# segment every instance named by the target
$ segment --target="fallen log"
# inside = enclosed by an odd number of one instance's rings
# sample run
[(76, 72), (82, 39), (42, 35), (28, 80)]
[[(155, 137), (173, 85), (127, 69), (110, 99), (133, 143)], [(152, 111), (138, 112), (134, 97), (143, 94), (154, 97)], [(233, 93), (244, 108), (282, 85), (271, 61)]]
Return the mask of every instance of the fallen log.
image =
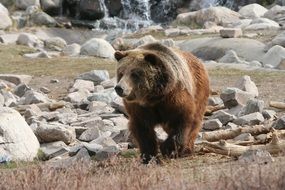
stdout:
[[(33, 104), (37, 106), (42, 110), (40, 111), (55, 111), (57, 109), (64, 107), (66, 104), (67, 103), (63, 101), (60, 101), (56, 102), (47, 103), (43, 103)], [(14, 108), (14, 109), (21, 113), (22, 115), (28, 108), (29, 110), (30, 105), (19, 105)]]
[(239, 135), (243, 133), (249, 133), (254, 136), (257, 135), (261, 134), (265, 134), (269, 132), (272, 128), (272, 124), (271, 122), (264, 125), (260, 125), (250, 126), (239, 127), (236, 129), (231, 129), (215, 131), (207, 132), (202, 132), (202, 139), (211, 142), (222, 140), (232, 139)]
[(280, 109), (285, 109), (285, 102), (284, 102), (270, 101), (269, 105), (272, 107)]
[(276, 133), (274, 133), (272, 137), (272, 139), (270, 143), (263, 145), (256, 145), (246, 146), (236, 145), (229, 143), (228, 143), (224, 140), (219, 141), (221, 142), (204, 142), (202, 143), (203, 147), (207, 151), (219, 154), (231, 156), (239, 156), (248, 150), (254, 150), (258, 149), (265, 150), (272, 154), (276, 154), (281, 152), (285, 150), (285, 141), (279, 139)]
[(212, 115), (213, 112), (223, 109), (225, 109), (225, 107), (222, 103), (221, 105), (213, 106), (207, 106), (205, 114), (205, 116), (208, 116)]

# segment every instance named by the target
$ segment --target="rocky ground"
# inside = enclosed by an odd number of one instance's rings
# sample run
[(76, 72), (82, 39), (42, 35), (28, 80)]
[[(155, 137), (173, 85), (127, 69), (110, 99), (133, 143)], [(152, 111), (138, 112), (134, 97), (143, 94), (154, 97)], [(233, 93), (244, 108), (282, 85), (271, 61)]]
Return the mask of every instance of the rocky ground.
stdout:
[[(238, 13), (220, 6), (200, 11), (180, 14), (170, 27), (152, 26), (140, 30), (134, 33), (114, 33), (106, 31), (92, 31), (79, 29), (47, 28), (35, 26), (18, 30), (10, 26), (8, 20), (0, 35), (0, 169), (0, 186), (9, 189), (5, 182), (14, 176), (15, 186), (30, 187), (25, 181), (37, 176), (33, 188), (41, 186), (63, 188), (64, 184), (54, 179), (53, 175), (79, 188), (95, 189), (94, 183), (105, 189), (122, 189), (126, 188), (145, 189), (158, 189), (162, 187), (170, 189), (183, 189), (196, 188), (203, 184), (205, 189), (215, 186), (223, 188), (234, 187), (276, 189), (284, 187), (284, 166), (285, 108), (285, 61), (285, 43), (283, 24), (284, 7), (276, 5), (269, 10), (258, 5), (251, 5), (241, 8)], [(174, 160), (163, 159), (164, 166), (144, 167), (138, 164), (138, 152), (129, 135), (127, 125), (128, 119), (121, 100), (114, 91), (116, 64), (113, 57), (114, 51), (131, 49), (150, 42), (160, 42), (168, 46), (191, 52), (200, 58), (206, 66), (210, 75), (212, 92), (202, 129), (196, 142), (196, 151), (193, 156)], [(166, 134), (158, 127), (156, 131), (159, 140), (166, 139)], [(38, 13), (38, 9), (30, 7), (24, 13), (28, 15)], [(112, 183), (106, 185), (103, 180), (110, 174)], [(16, 173), (4, 169), (17, 166)], [(0, 7), (4, 14), (9, 18), (6, 8)], [(241, 176), (245, 171), (249, 171), (250, 176)], [(48, 176), (49, 182), (44, 181), (44, 176)], [(251, 179), (246, 183), (240, 183), (246, 179)], [(54, 174), (59, 168), (62, 172)], [(143, 180), (134, 177), (141, 176)], [(275, 173), (273, 178), (270, 172)]]

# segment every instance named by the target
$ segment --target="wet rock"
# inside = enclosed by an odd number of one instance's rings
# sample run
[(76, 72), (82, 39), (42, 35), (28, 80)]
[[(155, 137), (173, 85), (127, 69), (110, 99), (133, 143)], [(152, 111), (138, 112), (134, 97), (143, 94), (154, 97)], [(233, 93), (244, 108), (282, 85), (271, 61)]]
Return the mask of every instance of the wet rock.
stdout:
[(208, 130), (212, 130), (210, 131), (220, 129), (222, 128), (222, 123), (217, 119), (212, 119), (205, 121), (203, 124), (203, 129)]
[(240, 163), (247, 164), (251, 163), (258, 164), (265, 164), (273, 162), (274, 160), (269, 152), (264, 150), (259, 150), (260, 149), (256, 150), (249, 150), (242, 154), (238, 159)]
[(257, 112), (254, 113), (253, 113), (246, 115), (242, 116), (232, 122), (234, 123), (241, 126), (246, 125), (257, 125), (262, 123), (263, 121), (264, 123), (264, 118), (261, 113)]
[(104, 18), (102, 17), (107, 16), (106, 14), (105, 16), (104, 6), (104, 2), (103, 2), (99, 0), (95, 0), (91, 1), (87, 0), (81, 0), (79, 4), (79, 9), (80, 17), (81, 19), (92, 20), (98, 20)]
[(114, 59), (114, 55), (115, 51), (113, 47), (106, 41), (104, 39), (94, 38), (93, 38), (83, 44), (81, 48), (80, 54), (82, 55), (95, 56), (105, 58)]
[(246, 76), (244, 76), (237, 81), (234, 86), (237, 88), (238, 88), (251, 94), (255, 97), (258, 97), (259, 93), (258, 94), (258, 89), (254, 82), (251, 80), (250, 76), (244, 75)]

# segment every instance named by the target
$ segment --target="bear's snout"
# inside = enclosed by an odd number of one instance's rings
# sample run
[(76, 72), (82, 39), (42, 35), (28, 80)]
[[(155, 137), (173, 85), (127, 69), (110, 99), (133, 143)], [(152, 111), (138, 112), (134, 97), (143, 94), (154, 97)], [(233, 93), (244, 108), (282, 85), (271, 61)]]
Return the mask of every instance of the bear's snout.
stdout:
[(120, 85), (116, 85), (114, 89), (115, 89), (116, 93), (121, 97), (123, 97), (124, 94), (124, 90), (123, 89)]

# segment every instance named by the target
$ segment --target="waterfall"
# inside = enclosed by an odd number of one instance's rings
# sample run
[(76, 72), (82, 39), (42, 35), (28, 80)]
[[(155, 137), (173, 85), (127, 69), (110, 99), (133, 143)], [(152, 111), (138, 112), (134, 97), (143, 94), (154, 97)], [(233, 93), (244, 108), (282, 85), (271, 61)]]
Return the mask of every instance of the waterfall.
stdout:
[(121, 0), (121, 3), (123, 7), (123, 18), (128, 19), (133, 19), (144, 20), (148, 21), (151, 20), (150, 15), (150, 7), (149, 0)]
[(225, 6), (229, 8), (232, 8), (234, 4), (234, 0), (200, 0), (198, 1), (201, 8), (206, 8), (214, 6)]

